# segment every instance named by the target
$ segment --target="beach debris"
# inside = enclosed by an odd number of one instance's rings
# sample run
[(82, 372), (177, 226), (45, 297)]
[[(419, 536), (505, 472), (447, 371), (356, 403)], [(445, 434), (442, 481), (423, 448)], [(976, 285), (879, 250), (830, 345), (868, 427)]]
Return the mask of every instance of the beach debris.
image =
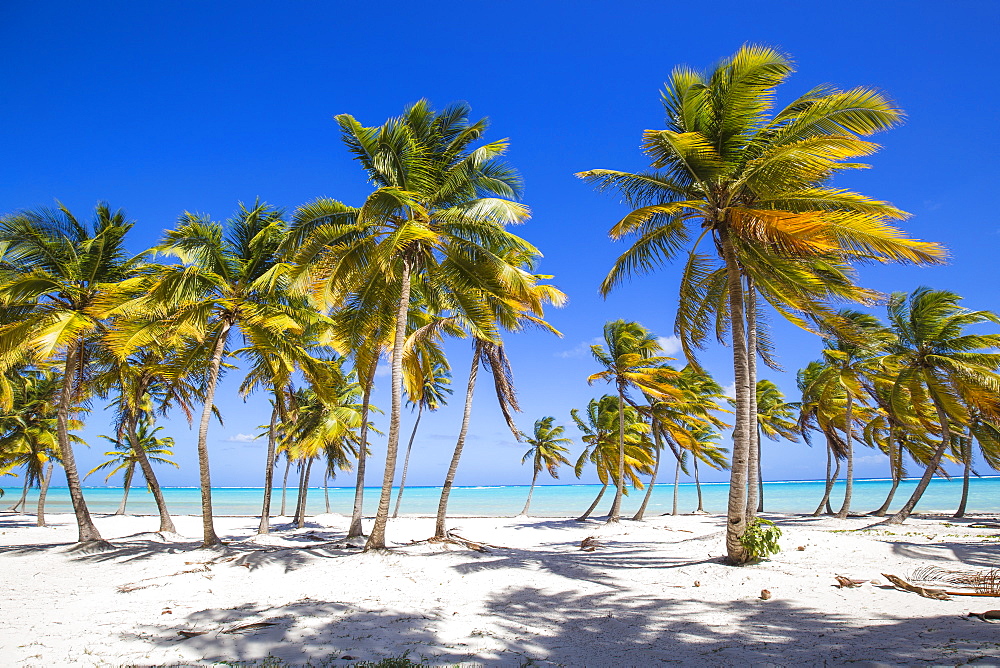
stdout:
[(834, 586), (838, 588), (854, 588), (859, 587), (867, 581), (863, 579), (854, 579), (839, 575), (838, 574), (835, 578), (838, 584)]
[(186, 639), (206, 634), (209, 631), (196, 631), (182, 630), (178, 630), (176, 635), (179, 635)]
[(797, 551), (805, 551), (806, 547), (806, 546), (803, 545), (796, 547)]
[(445, 537), (432, 537), (423, 541), (413, 541), (409, 544), (432, 543), (442, 543), (459, 545), (481, 553), (489, 553), (491, 549), (509, 549), (502, 546), (474, 542), (449, 531)]
[(876, 579), (872, 579), (870, 582), (874, 585), (882, 585), (882, 583), (881, 581)]
[(339, 658), (342, 660), (356, 660), (359, 658), (351, 655), (346, 654)]
[(226, 634), (244, 634), (259, 630), (276, 625), (274, 622), (253, 622), (232, 627), (225, 629), (219, 632)]
[(896, 588), (918, 594), (923, 597), (939, 600), (950, 600), (950, 596), (944, 590), (921, 587), (910, 583), (897, 576), (883, 573), (882, 575)]
[(994, 623), (1000, 623), (1000, 610), (989, 610), (982, 613), (969, 612), (968, 617), (975, 617), (987, 622)]
[(939, 582), (972, 588), (973, 592), (948, 592), (949, 594), (958, 595), (1000, 596), (1000, 569), (981, 570), (977, 569), (951, 570), (932, 566), (927, 566), (915, 569), (909, 579), (920, 582)]
[(975, 523), (967, 526), (970, 528), (983, 528), (996, 529), (1000, 529), (1000, 524), (994, 523)]
[(701, 585), (700, 581), (696, 580), (693, 584), (694, 587), (701, 587)]
[(767, 589), (762, 589), (760, 595), (760, 599), (763, 600), (768, 600), (772, 598), (772, 593)]
[(170, 609), (164, 609), (161, 613), (161, 615), (172, 614), (173, 614), (173, 611)]
[(595, 551), (598, 547), (602, 547), (604, 545), (594, 536), (588, 536), (581, 541), (579, 548), (581, 551), (591, 552)]

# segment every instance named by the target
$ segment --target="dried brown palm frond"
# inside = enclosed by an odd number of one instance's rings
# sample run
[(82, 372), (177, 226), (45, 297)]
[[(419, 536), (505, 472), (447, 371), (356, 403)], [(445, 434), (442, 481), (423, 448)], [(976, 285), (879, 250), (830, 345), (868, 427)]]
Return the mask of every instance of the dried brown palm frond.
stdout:
[(923, 582), (942, 582), (974, 589), (976, 593), (985, 594), (1000, 595), (1000, 569), (981, 570), (975, 569), (950, 570), (933, 566), (926, 566), (914, 570), (910, 577), (911, 580)]

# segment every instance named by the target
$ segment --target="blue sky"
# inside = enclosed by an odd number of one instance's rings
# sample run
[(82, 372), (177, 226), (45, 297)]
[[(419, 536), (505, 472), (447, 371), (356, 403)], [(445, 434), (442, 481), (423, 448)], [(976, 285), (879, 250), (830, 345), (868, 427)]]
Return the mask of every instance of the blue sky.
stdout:
[[(944, 243), (952, 252), (950, 265), (934, 268), (864, 267), (861, 283), (886, 292), (924, 285), (957, 291), (971, 308), (999, 309), (992, 277), (1000, 231), (992, 200), (998, 179), (997, 76), (999, 8), (995, 2), (882, 1), (827, 4), (795, 2), (628, 2), (242, 3), (9, 2), (0, 4), (0, 214), (62, 201), (81, 217), (100, 199), (125, 209), (137, 223), (131, 243), (136, 252), (154, 243), (185, 209), (227, 218), (240, 200), (262, 199), (289, 209), (322, 195), (360, 204), (369, 186), (340, 143), (332, 115), (346, 112), (373, 126), (422, 97), (441, 107), (455, 100), (468, 100), (476, 117), (491, 117), (490, 138), (510, 137), (510, 162), (522, 172), (533, 218), (519, 231), (546, 254), (541, 268), (569, 295), (569, 304), (549, 318), (565, 337), (529, 332), (508, 339), (526, 431), (539, 416), (554, 415), (577, 437), (568, 413), (606, 390), (584, 380), (596, 369), (586, 349), (609, 318), (635, 319), (666, 338), (672, 331), (677, 279), (675, 268), (635, 280), (604, 301), (596, 288), (622, 247), (607, 240), (607, 230), (626, 209), (612, 196), (597, 194), (572, 174), (590, 168), (641, 169), (645, 163), (638, 148), (642, 130), (663, 126), (658, 94), (671, 68), (682, 63), (705, 69), (746, 42), (770, 44), (792, 55), (799, 70), (779, 95), (785, 101), (817, 84), (877, 86), (907, 110), (906, 124), (876, 138), (884, 147), (867, 169), (837, 183), (892, 202), (914, 215), (904, 226), (912, 236)], [(234, 372), (217, 394), (226, 425), (212, 424), (210, 436), (215, 485), (257, 485), (261, 479), (263, 443), (246, 441), (269, 416), (265, 397), (238, 398)], [(480, 385), (458, 484), (527, 483), (531, 473), (519, 464), (522, 449), (506, 431), (486, 384)], [(456, 396), (450, 406), (423, 421), (411, 470), (413, 484), (441, 484), (459, 424), (462, 400)], [(765, 444), (765, 479), (821, 478), (825, 459), (820, 447)], [(789, 394), (794, 394), (794, 371), (819, 353), (816, 337), (774, 320), (774, 336), (785, 374), (767, 373)], [(195, 434), (179, 418), (163, 424), (176, 440), (181, 471), (162, 471), (165, 484), (196, 484)], [(98, 461), (106, 420), (98, 404), (84, 435), (94, 447), (77, 455), (87, 469)], [(723, 385), (733, 381), (729, 350), (714, 345), (702, 359)], [(457, 390), (465, 387), (469, 345), (458, 340), (450, 348)], [(858, 476), (886, 476), (885, 457), (860, 450)], [(375, 441), (370, 482), (381, 480), (382, 443)], [(388, 408), (387, 378), (383, 375), (375, 401)]]

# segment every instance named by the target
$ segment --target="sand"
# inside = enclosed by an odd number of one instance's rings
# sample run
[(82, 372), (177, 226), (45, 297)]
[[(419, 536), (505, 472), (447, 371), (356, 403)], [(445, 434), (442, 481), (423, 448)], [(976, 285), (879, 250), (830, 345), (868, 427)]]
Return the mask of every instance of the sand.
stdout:
[[(408, 517), (391, 521), (388, 534), (395, 546), (386, 554), (364, 554), (344, 543), (347, 518), (337, 515), (314, 516), (303, 531), (278, 518), (273, 535), (254, 540), (256, 518), (219, 517), (216, 528), (228, 544), (219, 550), (199, 549), (200, 518), (175, 517), (180, 535), (145, 534), (158, 526), (155, 517), (98, 516), (96, 522), (114, 548), (89, 554), (72, 549), (75, 531), (72, 515), (50, 516), (50, 528), (34, 528), (32, 517), (0, 514), (0, 665), (11, 666), (207, 664), (275, 656), (293, 664), (345, 665), (404, 654), (432, 665), (489, 665), (644, 666), (661, 663), (708, 665), (836, 665), (848, 663), (1000, 665), (1000, 626), (966, 615), (1000, 607), (1000, 598), (958, 597), (942, 602), (886, 587), (882, 572), (907, 577), (916, 567), (985, 568), (1000, 566), (1000, 531), (949, 523), (942, 518), (920, 518), (888, 531), (842, 532), (871, 524), (871, 520), (770, 516), (783, 528), (782, 551), (768, 562), (739, 568), (723, 565), (723, 516), (663, 516), (615, 525), (548, 518), (454, 518), (448, 523), (460, 536), (497, 546), (484, 553), (449, 544), (408, 543), (431, 535), (433, 519)], [(834, 575), (882, 582), (849, 589), (836, 589)], [(579, 550), (580, 541), (593, 535), (601, 545), (593, 553)], [(270, 625), (235, 630), (253, 622)], [(178, 631), (202, 633), (186, 639)]]

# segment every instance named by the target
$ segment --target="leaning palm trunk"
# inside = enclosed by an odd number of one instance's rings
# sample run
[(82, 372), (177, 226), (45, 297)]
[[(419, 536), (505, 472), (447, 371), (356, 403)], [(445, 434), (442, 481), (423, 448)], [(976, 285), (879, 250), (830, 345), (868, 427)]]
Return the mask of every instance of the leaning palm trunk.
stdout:
[(757, 339), (756, 294), (752, 279), (748, 275), (746, 299), (747, 341), (747, 363), (750, 389), (749, 424), (748, 431), (749, 439), (749, 450), (747, 470), (747, 491), (746, 522), (751, 522), (758, 511), (761, 499), (760, 488), (760, 436), (756, 386), (757, 380), (756, 364), (757, 360)]
[(168, 511), (162, 491), (145, 450), (138, 442), (136, 430), (138, 414), (132, 410), (127, 423), (128, 436), (136, 459), (156, 503), (160, 520), (159, 532), (176, 533), (176, 529)]
[(197, 450), (198, 454), (200, 476), (203, 534), (203, 547), (212, 547), (222, 544), (215, 531), (212, 506), (211, 478), (210, 473), (207, 440), (209, 424), (212, 412), (219, 371), (224, 351), (228, 333), (231, 327), (231, 322), (223, 321), (215, 346), (210, 364), (203, 411), (200, 422)]
[(750, 386), (747, 352), (742, 282), (734, 247), (727, 228), (720, 229), (720, 238), (727, 274), (736, 397), (736, 416), (733, 434), (733, 450), (731, 462), (731, 473), (727, 513), (726, 545), (728, 561), (735, 564), (745, 563), (748, 559), (748, 553), (741, 540), (746, 528), (747, 490), (747, 473), (750, 438), (750, 416), (751, 394), (754, 390)]
[(585, 512), (584, 514), (577, 518), (577, 521), (587, 520), (594, 511), (601, 500), (610, 482), (604, 482), (602, 487), (597, 496), (590, 506)]
[(960, 504), (954, 516), (956, 518), (961, 518), (965, 515), (968, 499), (972, 458), (972, 428), (970, 424), (967, 438), (963, 440), (962, 454), (964, 467), (963, 474), (963, 486)]
[(79, 358), (82, 354), (81, 342), (75, 341), (67, 347), (63, 379), (57, 412), (57, 435), (63, 467), (66, 473), (67, 483), (78, 526), (78, 543), (96, 542), (104, 542), (90, 515), (83, 493), (73, 450), (68, 431), (69, 412), (73, 391), (74, 380), (79, 368)]
[(698, 464), (698, 458), (695, 456), (693, 463), (696, 488), (698, 503), (695, 513), (704, 513), (706, 512), (703, 507), (703, 502), (702, 491), (700, 483)]
[(323, 484), (324, 488), (325, 510), (328, 515), (331, 511), (328, 483), (329, 477), (329, 473), (324, 471)]
[(656, 442), (655, 460), (653, 473), (651, 477), (644, 497), (639, 509), (632, 518), (633, 521), (639, 521), (643, 519), (645, 511), (648, 505), (658, 474), (663, 446), (657, 423), (654, 419), (653, 426), (654, 438)]
[(816, 517), (823, 513), (824, 507), (829, 508), (829, 501), (832, 490), (835, 477), (831, 477), (831, 473), (833, 453), (828, 435), (826, 438), (826, 478), (824, 495), (812, 516)]
[(402, 359), (411, 289), (411, 271), (414, 265), (409, 257), (403, 257), (400, 295), (396, 317), (396, 327), (393, 340), (393, 352), (391, 362), (391, 403), (390, 420), (385, 467), (379, 503), (372, 531), (365, 546), (365, 551), (374, 550), (382, 550), (386, 548), (385, 535), (398, 452), (402, 398)]
[(260, 521), (258, 529), (258, 535), (269, 533), (269, 525), (274, 469), (276, 464), (275, 460), (276, 452), (276, 435), (278, 412), (277, 401), (281, 400), (276, 391), (275, 396), (276, 403), (273, 409), (268, 432), (268, 446), (266, 459), (264, 495)]
[(852, 499), (853, 489), (853, 472), (854, 468), (853, 441), (852, 437), (853, 433), (853, 397), (849, 391), (846, 398), (845, 417), (846, 454), (847, 462), (847, 467), (845, 483), (845, 495), (843, 505), (836, 515), (837, 519), (844, 519), (848, 516)]
[(678, 457), (675, 464), (675, 476), (673, 486), (673, 499), (671, 515), (676, 516), (678, 513), (678, 492), (681, 464), (681, 459)]
[[(123, 486), (123, 496), (119, 506), (114, 515), (121, 515), (125, 514), (126, 507), (134, 473), (135, 465), (135, 461), (128, 464), (124, 477)], [(133, 451), (135, 451), (134, 443), (133, 445)]]
[(884, 517), (888, 510), (893, 499), (901, 479), (902, 452), (899, 448), (899, 462), (896, 461), (896, 451), (894, 433), (895, 427), (890, 423), (888, 443), (890, 470), (892, 484), (888, 494), (884, 502), (878, 509), (871, 513), (873, 516)]
[(625, 485), (624, 474), (625, 457), (624, 440), (624, 386), (620, 381), (618, 384), (618, 407), (619, 437), (618, 460), (618, 474), (616, 482), (616, 490), (614, 500), (607, 521), (609, 523), (615, 523), (620, 521), (620, 514)]
[[(832, 479), (831, 484), (831, 490), (834, 485), (839, 478), (841, 467), (841, 462), (839, 458), (835, 459), (835, 468)], [(827, 497), (825, 507), (825, 511), (827, 515), (833, 515), (833, 511), (831, 507), (830, 499), (831, 498)]]
[(402, 496), (405, 488), (405, 484), (408, 470), (408, 464), (412, 448), (422, 414), (423, 408), (422, 402), (418, 407), (418, 413), (409, 439), (404, 461), (402, 473), (392, 517), (396, 518), (399, 512)]
[(468, 384), (462, 424), (453, 455), (442, 490), (436, 517), (435, 532), (435, 537), (446, 537), (445, 525), (448, 501), (463, 448), (471, 416), (472, 403), (479, 363), (479, 352), (478, 345), (474, 351)]
[(939, 466), (945, 451), (950, 441), (950, 425), (946, 414), (936, 398), (932, 396), (932, 400), (937, 411), (941, 427), (942, 437), (941, 443), (935, 451), (933, 456), (910, 498), (897, 513), (880, 523), (887, 525), (902, 524), (913, 511), (926, 489), (935, 472)]
[(50, 460), (48, 464), (40, 490), (37, 506), (37, 511), (36, 526), (42, 527), (46, 527), (45, 516), (45, 501), (53, 473), (54, 467), (54, 463)]
[(375, 372), (377, 367), (377, 358), (372, 360), (365, 387), (362, 400), (361, 423), (359, 438), (359, 446), (354, 503), (352, 513), (352, 518), (347, 537), (352, 538), (364, 536), (362, 521), (363, 517), (363, 507), (367, 452), (368, 417), (370, 407), (370, 398), (374, 383)]
[(286, 514), (287, 484), (290, 466), (290, 459), (286, 453), (285, 460), (286, 458), (286, 464), (283, 476), (283, 484), (281, 500), (280, 516), (285, 518)]
[(527, 516), (537, 478), (540, 471), (540, 463), (536, 461), (531, 484), (529, 488), (529, 493), (524, 507), (518, 515)]
[(27, 471), (25, 471), (25, 479), (22, 488), (22, 493), (18, 501), (7, 510), (17, 512), (19, 509), (22, 514), (26, 512), (25, 508), (28, 491), (30, 479)]
[(305, 521), (309, 481), (314, 458), (310, 457), (303, 467), (299, 491), (299, 497), (297, 501), (296, 515), (294, 521), (296, 528), (303, 528)]

